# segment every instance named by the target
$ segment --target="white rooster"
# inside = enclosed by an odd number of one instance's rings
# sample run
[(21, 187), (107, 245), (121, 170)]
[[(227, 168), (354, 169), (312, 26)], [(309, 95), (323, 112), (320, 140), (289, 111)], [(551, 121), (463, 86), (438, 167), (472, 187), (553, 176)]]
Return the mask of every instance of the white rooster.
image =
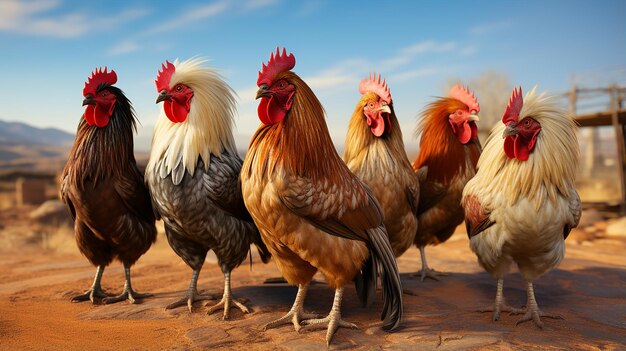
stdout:
[(498, 279), (495, 304), (486, 311), (493, 311), (493, 321), (498, 320), (501, 312), (524, 313), (521, 309), (512, 308), (506, 304), (503, 295), (503, 278), (512, 263), (516, 263), (526, 283), (527, 295), (526, 313), (516, 324), (532, 320), (541, 329), (543, 325), (540, 317), (561, 318), (560, 316), (540, 311), (535, 299), (532, 282), (537, 277), (560, 263), (564, 256), (565, 246), (564, 241), (572, 228), (577, 226), (581, 215), (581, 203), (574, 184), (579, 155), (576, 124), (567, 112), (558, 106), (554, 100), (536, 92), (534, 88), (522, 98), (521, 88), (514, 89), (500, 124), (494, 127), (478, 162), (478, 173), (464, 188), (462, 202), (471, 249), (477, 255), (480, 265)]

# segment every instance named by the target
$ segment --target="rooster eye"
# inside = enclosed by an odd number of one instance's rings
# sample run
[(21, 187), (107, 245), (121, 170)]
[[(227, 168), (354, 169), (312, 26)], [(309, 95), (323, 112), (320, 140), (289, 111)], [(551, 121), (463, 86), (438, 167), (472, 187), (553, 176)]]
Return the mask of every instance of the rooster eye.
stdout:
[(528, 126), (530, 125), (530, 122), (527, 118), (524, 123), (527, 127)]
[(107, 96), (107, 92), (106, 91), (101, 94), (102, 97), (106, 97)]
[(369, 103), (369, 107), (372, 108), (374, 107), (374, 104), (373, 103)]
[(284, 88), (285, 86), (285, 82), (280, 82), (279, 85), (280, 88)]
[(182, 86), (178, 85), (176, 88), (177, 91), (181, 91), (182, 90)]

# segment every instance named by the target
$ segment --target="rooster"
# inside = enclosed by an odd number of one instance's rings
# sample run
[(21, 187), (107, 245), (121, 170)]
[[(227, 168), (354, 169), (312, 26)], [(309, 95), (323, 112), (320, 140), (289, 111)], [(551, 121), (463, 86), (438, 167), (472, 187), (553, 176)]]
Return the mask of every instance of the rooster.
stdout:
[(193, 271), (188, 291), (182, 299), (167, 306), (167, 309), (187, 305), (191, 313), (193, 301), (213, 298), (197, 294), (197, 280), (208, 251), (213, 249), (224, 276), (225, 284), (222, 300), (208, 310), (209, 314), (223, 308), (223, 319), (229, 319), (232, 304), (247, 314), (248, 308), (233, 298), (230, 281), (231, 271), (244, 261), (252, 243), (256, 245), (263, 261), (267, 262), (270, 256), (243, 202), (239, 177), (242, 161), (237, 152), (232, 132), (235, 109), (235, 97), (233, 91), (215, 70), (203, 65), (203, 59), (191, 59), (184, 61), (164, 64), (155, 81), (158, 93), (156, 103), (163, 102), (163, 109), (154, 129), (151, 154), (146, 171), (146, 178), (155, 208), (164, 222), (167, 239), (171, 247)]
[(488, 311), (493, 311), (493, 321), (498, 320), (501, 311), (524, 312), (506, 305), (503, 295), (503, 278), (512, 263), (516, 263), (526, 283), (527, 295), (526, 313), (517, 323), (533, 320), (540, 329), (543, 325), (540, 317), (561, 318), (557, 315), (545, 313), (539, 310), (533, 291), (533, 279), (559, 264), (564, 256), (564, 241), (572, 228), (577, 226), (581, 216), (581, 202), (574, 185), (579, 153), (577, 138), (577, 127), (571, 117), (550, 98), (536, 92), (535, 87), (522, 98), (522, 90), (514, 89), (500, 124), (493, 129), (478, 163), (478, 173), (465, 187), (462, 200), (470, 246), (482, 267), (498, 279), (495, 303)]
[(380, 204), (383, 212), (384, 221), (395, 256), (399, 257), (412, 245), (417, 229), (417, 211), (419, 199), (419, 182), (407, 157), (399, 124), (394, 110), (389, 88), (384, 80), (381, 84), (381, 76), (374, 75), (361, 81), (359, 91), (362, 96), (356, 107), (349, 124), (344, 155), (344, 159), (350, 170), (366, 184)]
[(469, 179), (473, 177), (476, 171), (476, 165), (482, 148), (477, 136), (477, 128), (476, 124), (479, 120), (480, 107), (473, 93), (467, 88), (456, 85), (451, 89), (449, 97), (438, 99), (428, 105), (417, 128), (421, 132), (420, 151), (413, 165), (418, 175), (420, 183), (419, 215), (418, 219), (419, 227), (413, 243), (420, 249), (422, 264), (421, 273), (416, 274), (422, 281), (426, 278), (438, 280), (438, 275), (446, 275), (428, 268), (425, 252), (425, 245), (436, 245), (449, 239), (464, 218), (463, 209), (460, 204), (463, 188)]
[[(97, 269), (93, 285), (84, 294), (72, 297), (73, 302), (103, 299), (104, 304), (127, 300), (131, 303), (152, 295), (136, 293), (131, 287), (130, 267), (149, 249), (156, 239), (155, 220), (148, 191), (144, 185), (143, 177), (137, 167), (133, 152), (133, 133), (136, 129), (136, 118), (130, 102), (122, 91), (113, 85), (117, 82), (117, 74), (104, 68), (94, 71), (85, 84), (83, 91), (85, 111), (79, 123), (75, 140), (67, 162), (62, 173), (60, 195), (74, 220), (74, 231), (79, 250)], [(101, 280), (104, 269), (116, 258), (123, 263), (125, 271), (125, 284), (123, 294), (111, 298), (101, 289)]]
[[(308, 85), (291, 70), (295, 65), (295, 57), (277, 49), (259, 73), (257, 98), (261, 98), (258, 114), (262, 124), (253, 136), (241, 173), (243, 194), (245, 203), (261, 232), (261, 236), (275, 259), (279, 270), (289, 283), (298, 285), (298, 291), (292, 308), (285, 316), (266, 325), (265, 329), (291, 323), (300, 331), (301, 324), (327, 326), (326, 340), (328, 345), (338, 327), (357, 328), (354, 324), (342, 321), (340, 310), (345, 284), (354, 279), (362, 302), (369, 304), (375, 294), (378, 266), (382, 268), (383, 293), (385, 302), (383, 310), (383, 329), (392, 330), (398, 327), (402, 314), (402, 290), (395, 260), (383, 222), (382, 211), (370, 191), (347, 167), (335, 150), (326, 125), (323, 107)], [(314, 319), (312, 315), (303, 312), (303, 304), (310, 281), (317, 271), (321, 272), (330, 286), (336, 290), (332, 310), (326, 318)]]

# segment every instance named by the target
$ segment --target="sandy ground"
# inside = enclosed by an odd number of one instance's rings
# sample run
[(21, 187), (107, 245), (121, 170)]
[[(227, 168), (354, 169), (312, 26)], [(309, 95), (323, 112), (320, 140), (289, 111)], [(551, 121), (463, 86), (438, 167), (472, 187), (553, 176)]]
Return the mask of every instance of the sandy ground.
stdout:
[[(133, 267), (133, 286), (137, 291), (154, 293), (155, 297), (134, 306), (125, 302), (112, 305), (93, 305), (89, 303), (70, 303), (68, 298), (90, 287), (95, 269), (72, 248), (73, 242), (68, 240), (66, 253), (62, 254), (32, 248), (0, 253), (0, 349), (97, 350), (101, 349), (166, 350), (216, 348), (258, 350), (265, 349), (316, 350), (325, 348), (325, 331), (317, 330), (297, 333), (288, 325), (267, 331), (262, 330), (262, 325), (281, 316), (290, 308), (296, 289), (288, 285), (263, 283), (266, 278), (279, 276), (274, 263), (264, 265), (254, 256), (252, 271), (246, 263), (233, 272), (234, 295), (250, 299), (246, 304), (254, 311), (246, 316), (234, 308), (230, 321), (222, 321), (220, 312), (208, 316), (203, 302), (196, 303), (194, 313), (190, 313), (184, 308), (166, 311), (164, 306), (181, 296), (186, 290), (191, 271), (169, 248), (165, 239), (160, 237), (158, 243)], [(545, 329), (539, 330), (531, 322), (515, 326), (518, 316), (503, 315), (500, 321), (492, 322), (490, 313), (477, 313), (475, 309), (491, 304), (495, 293), (495, 281), (478, 266), (474, 255), (470, 252), (465, 234), (460, 229), (448, 243), (427, 249), (430, 267), (452, 273), (440, 281), (421, 282), (409, 276), (420, 267), (419, 252), (413, 248), (398, 260), (404, 286), (414, 294), (405, 296), (405, 318), (401, 329), (393, 333), (382, 332), (379, 317), (382, 305), (379, 299), (370, 311), (359, 307), (353, 287), (347, 287), (343, 307), (343, 319), (356, 323), (361, 330), (339, 329), (330, 349), (375, 349), (492, 350), (545, 349), (626, 350), (626, 242), (616, 238), (606, 238), (581, 244), (568, 240), (566, 258), (559, 268), (541, 277), (535, 285), (538, 302), (543, 311), (562, 314), (565, 320), (544, 319)], [(333, 293), (324, 283), (311, 286), (305, 305), (306, 310), (326, 314), (331, 306)], [(223, 279), (214, 259), (208, 259), (200, 278), (198, 289), (221, 294)], [(526, 298), (523, 282), (518, 273), (511, 273), (505, 281), (505, 295), (512, 306), (522, 306)], [(120, 293), (123, 285), (123, 269), (117, 261), (105, 270), (103, 288), (109, 292)]]

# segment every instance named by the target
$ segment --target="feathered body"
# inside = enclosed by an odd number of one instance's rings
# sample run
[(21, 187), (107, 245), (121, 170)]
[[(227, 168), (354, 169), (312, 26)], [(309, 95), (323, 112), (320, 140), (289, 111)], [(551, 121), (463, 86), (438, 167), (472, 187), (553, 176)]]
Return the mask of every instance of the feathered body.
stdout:
[[(523, 105), (516, 115), (516, 121), (497, 125), (492, 131), (478, 163), (478, 171), (475, 177), (468, 182), (462, 194), (471, 249), (475, 252), (482, 267), (500, 280), (507, 273), (511, 264), (516, 263), (525, 280), (529, 283), (543, 273), (559, 264), (564, 256), (564, 241), (570, 230), (578, 224), (581, 212), (580, 200), (574, 186), (579, 154), (575, 121), (551, 99), (533, 89), (523, 98)], [(505, 145), (509, 140), (502, 138), (503, 134), (508, 138), (519, 132), (518, 139), (523, 138), (523, 125), (532, 125), (532, 118), (541, 126), (535, 129), (530, 154), (510, 158), (505, 151)], [(521, 90), (518, 96), (521, 102)]]
[[(281, 272), (288, 282), (299, 285), (299, 292), (291, 312), (271, 326), (292, 320), (298, 330), (302, 311), (302, 304), (307, 286), (316, 272), (320, 271), (331, 287), (336, 289), (335, 305), (328, 318), (319, 322), (329, 323), (327, 338), (329, 343), (337, 326), (346, 322), (339, 321), (339, 309), (344, 285), (357, 277), (362, 269), (375, 274), (378, 263), (384, 268), (383, 287), (386, 296), (384, 329), (393, 329), (398, 325), (402, 312), (400, 283), (395, 262), (382, 221), (382, 214), (376, 201), (359, 179), (351, 173), (336, 152), (328, 132), (321, 104), (306, 83), (290, 70), (295, 64), (295, 58), (284, 51), (282, 57), (277, 50), (276, 59), (280, 63), (292, 59), (291, 65), (276, 71), (264, 81), (260, 79), (277, 65), (273, 56), (259, 77), (257, 97), (263, 97), (259, 109), (259, 117), (264, 122), (253, 136), (241, 174), (244, 200)], [(373, 296), (376, 278), (370, 274), (366, 278), (360, 294), (365, 301)]]
[[(419, 212), (418, 221), (419, 225), (414, 241), (415, 245), (421, 250), (422, 260), (422, 279), (429, 277), (436, 279), (436, 275), (431, 273), (426, 263), (424, 247), (428, 245), (436, 245), (444, 242), (450, 238), (458, 225), (462, 223), (464, 216), (463, 209), (460, 204), (463, 189), (466, 183), (475, 175), (477, 162), (481, 152), (481, 146), (476, 134), (472, 135), (463, 143), (452, 128), (450, 116), (455, 115), (457, 111), (470, 112), (470, 104), (453, 97), (445, 97), (430, 103), (425, 110), (417, 129), (417, 133), (421, 135), (419, 154), (414, 162), (413, 167), (418, 175), (420, 186)], [(475, 127), (475, 120), (470, 119), (466, 128), (470, 128), (470, 134)]]
[[(148, 192), (144, 184), (143, 177), (137, 167), (133, 152), (133, 133), (135, 129), (135, 117), (130, 102), (119, 88), (106, 84), (100, 84), (97, 90), (87, 94), (84, 104), (100, 106), (93, 101), (103, 95), (113, 94), (114, 100), (111, 104), (111, 114), (106, 113), (102, 115), (106, 122), (100, 126), (88, 122), (84, 115), (80, 120), (75, 141), (62, 174), (61, 197), (66, 204), (74, 220), (75, 235), (79, 250), (93, 264), (102, 270), (116, 258), (128, 269), (147, 251), (156, 239), (155, 219)], [(95, 292), (89, 298), (99, 297), (100, 292)], [(96, 290), (99, 290), (99, 277), (98, 282)]]
[[(383, 214), (385, 227), (389, 236), (389, 240), (396, 257), (402, 255), (413, 243), (418, 224), (417, 217), (417, 208), (419, 200), (419, 182), (406, 154), (401, 130), (390, 97), (388, 103), (380, 96), (374, 92), (365, 89), (363, 94), (354, 111), (349, 124), (345, 146), (344, 159), (350, 170), (366, 184), (380, 204)], [(378, 137), (372, 129), (372, 116), (380, 115), (384, 128), (383, 132)]]
[[(245, 260), (252, 243), (257, 245), (264, 261), (269, 259), (266, 249), (252, 220), (243, 203), (239, 177), (242, 161), (237, 154), (232, 134), (233, 116), (235, 112), (235, 100), (233, 91), (214, 70), (204, 66), (201, 59), (193, 59), (180, 62), (176, 61), (168, 67), (174, 71), (166, 85), (174, 92), (182, 83), (189, 90), (188, 109), (182, 120), (174, 120), (163, 110), (155, 126), (151, 153), (146, 172), (146, 179), (149, 186), (155, 209), (164, 221), (166, 234), (171, 247), (195, 272), (187, 298), (190, 310), (194, 299), (196, 279), (209, 250), (214, 251), (224, 274), (228, 274)], [(224, 309), (226, 319), (229, 309)]]

